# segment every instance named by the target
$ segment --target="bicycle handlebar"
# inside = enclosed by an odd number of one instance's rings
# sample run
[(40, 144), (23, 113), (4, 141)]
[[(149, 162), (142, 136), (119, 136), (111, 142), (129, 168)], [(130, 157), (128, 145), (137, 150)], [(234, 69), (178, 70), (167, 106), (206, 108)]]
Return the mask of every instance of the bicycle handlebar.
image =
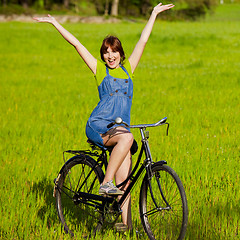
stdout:
[(165, 122), (168, 120), (167, 119), (167, 117), (166, 117), (162, 119), (156, 123), (152, 124), (146, 124), (134, 125), (130, 125), (130, 127), (127, 123), (123, 122), (123, 120), (119, 117), (117, 117), (114, 122), (111, 123), (107, 125), (107, 128), (110, 128), (116, 124), (118, 125), (123, 124), (127, 127), (132, 128), (141, 128), (154, 127), (159, 126), (165, 124), (169, 124)]
[(167, 117), (164, 117), (164, 118), (157, 122), (158, 123), (150, 124), (145, 124), (135, 125), (131, 125), (130, 128), (144, 128), (151, 127), (155, 127), (165, 124), (169, 124), (165, 122), (167, 121)]

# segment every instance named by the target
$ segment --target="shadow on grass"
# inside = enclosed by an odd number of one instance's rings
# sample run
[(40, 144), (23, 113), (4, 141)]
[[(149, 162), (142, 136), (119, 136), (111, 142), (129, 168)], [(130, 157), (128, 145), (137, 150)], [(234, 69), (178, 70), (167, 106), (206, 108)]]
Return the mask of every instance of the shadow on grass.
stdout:
[(1, 226), (0, 228), (0, 239), (7, 239), (8, 235), (8, 234)]
[[(73, 231), (75, 239), (82, 238), (82, 236), (88, 236), (92, 233), (96, 226), (99, 219), (93, 216), (97, 214), (93, 207), (87, 209), (86, 206), (81, 204), (77, 205), (74, 204), (71, 198), (69, 198), (70, 194), (69, 195), (63, 194), (62, 197), (62, 208), (64, 212), (64, 217), (71, 231)], [(54, 184), (53, 180), (50, 180), (44, 177), (42, 180), (33, 184), (31, 191), (36, 199), (41, 199), (41, 203), (37, 210), (37, 214), (38, 218), (42, 221), (43, 225), (48, 228), (59, 228), (56, 226), (61, 226), (63, 234), (63, 227), (61, 222), (59, 219), (56, 206), (56, 198), (53, 197), (53, 192)], [(99, 232), (97, 232), (98, 237), (104, 236), (105, 230), (104, 226)], [(4, 232), (0, 234), (4, 235)]]
[[(200, 240), (204, 239), (213, 240), (223, 240), (228, 239), (235, 240), (239, 239), (239, 220), (240, 211), (239, 202), (235, 201), (234, 203), (226, 203), (220, 202), (210, 208), (208, 207), (204, 210), (204, 214), (199, 210), (199, 217), (193, 217), (200, 222), (194, 222), (189, 219), (188, 224), (187, 230), (186, 239), (193, 240), (191, 239)], [(206, 210), (208, 212), (206, 215)]]
[[(56, 200), (53, 196), (53, 189), (54, 185), (53, 181), (46, 178), (43, 178), (41, 181), (34, 183), (32, 187), (31, 192), (35, 195), (36, 199), (40, 198), (44, 202), (38, 209), (37, 215), (38, 215), (42, 222), (44, 226), (46, 223), (48, 228), (52, 228), (57, 226), (62, 225), (58, 217), (56, 206)], [(76, 208), (70, 199), (64, 200), (65, 208), (65, 212), (67, 223), (69, 223), (73, 226), (78, 226), (73, 230), (75, 237), (79, 237), (85, 235), (89, 236), (94, 229), (94, 227), (97, 223), (97, 219), (92, 216), (92, 212), (93, 208), (87, 209), (82, 209), (80, 205)], [(105, 223), (102, 229), (97, 232), (97, 238), (102, 237), (106, 234), (108, 235), (109, 233), (116, 234), (116, 239), (122, 238), (121, 234), (117, 233), (114, 229), (114, 227)], [(144, 231), (141, 224), (135, 222), (134, 230), (139, 229), (142, 235)], [(85, 230), (81, 230), (85, 224), (86, 228)], [(119, 222), (121, 219), (119, 217)]]
[(38, 217), (42, 220), (43, 224), (46, 220), (47, 217), (47, 225), (49, 228), (56, 223), (58, 223), (60, 224), (57, 213), (55, 205), (55, 199), (53, 196), (53, 191), (54, 183), (48, 179), (46, 177), (39, 182), (33, 184), (31, 191), (33, 193), (36, 195), (36, 198), (43, 198), (44, 200), (44, 202), (38, 210)]

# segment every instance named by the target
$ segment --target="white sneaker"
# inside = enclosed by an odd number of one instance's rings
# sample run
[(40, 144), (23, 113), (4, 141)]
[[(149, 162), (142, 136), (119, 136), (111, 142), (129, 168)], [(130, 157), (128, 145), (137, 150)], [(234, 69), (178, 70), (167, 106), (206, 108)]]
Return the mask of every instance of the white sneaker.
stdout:
[(112, 180), (108, 182), (102, 185), (102, 184), (100, 185), (99, 194), (100, 195), (106, 195), (104, 194), (111, 195), (122, 195), (124, 192), (120, 190), (114, 185)]

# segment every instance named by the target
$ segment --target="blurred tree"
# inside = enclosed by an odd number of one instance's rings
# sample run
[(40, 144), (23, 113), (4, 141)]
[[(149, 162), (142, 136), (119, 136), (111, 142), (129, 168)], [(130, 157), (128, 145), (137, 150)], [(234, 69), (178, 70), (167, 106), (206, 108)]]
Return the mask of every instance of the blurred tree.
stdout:
[(184, 7), (177, 10), (176, 13), (177, 17), (184, 18), (189, 18), (194, 20), (199, 17), (202, 16), (204, 16), (207, 12), (207, 11), (211, 10), (218, 4), (218, 0), (178, 0), (180, 1), (175, 0), (176, 4), (179, 2), (179, 3)]
[(67, 9), (69, 9), (70, 4), (70, 0), (64, 0), (63, 3), (64, 7)]
[[(44, 9), (50, 10), (54, 7), (70, 9), (81, 15), (81, 8), (75, 6), (82, 6), (82, 4), (94, 6), (98, 15), (107, 15), (118, 16), (119, 14), (123, 16), (134, 16), (136, 17), (149, 15), (152, 9), (152, 7), (159, 3), (160, 0), (95, 0), (0, 0), (0, 5), (4, 5), (17, 4), (22, 6), (25, 8), (33, 6), (37, 6)], [(207, 11), (212, 10), (215, 5), (220, 3), (221, 0), (169, 0), (163, 3), (173, 3), (177, 6), (170, 11), (165, 12), (159, 17), (168, 19), (170, 18), (173, 19), (185, 18), (196, 19), (198, 16), (205, 15)], [(226, 2), (230, 3), (235, 2), (240, 2), (240, 0), (224, 0), (224, 4)], [(92, 10), (88, 13), (91, 14)]]
[(104, 15), (107, 16), (109, 12), (109, 0), (106, 0), (105, 4), (105, 8)]
[(109, 0), (93, 0), (93, 2), (95, 6), (97, 13), (100, 15), (104, 14), (107, 15), (110, 13), (108, 12), (109, 6)]
[(1, 3), (1, 5), (6, 6), (7, 4), (7, 0), (2, 0)]
[(118, 10), (119, 0), (113, 0), (112, 3), (111, 12), (111, 16), (118, 16)]

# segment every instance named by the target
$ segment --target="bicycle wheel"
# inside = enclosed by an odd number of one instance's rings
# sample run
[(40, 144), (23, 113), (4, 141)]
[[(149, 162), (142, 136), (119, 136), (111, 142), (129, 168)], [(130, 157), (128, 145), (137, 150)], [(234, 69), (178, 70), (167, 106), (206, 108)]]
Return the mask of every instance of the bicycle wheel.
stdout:
[[(182, 184), (180, 179), (173, 169), (159, 162), (152, 165), (152, 172), (153, 176), (150, 180), (151, 184), (149, 184), (149, 181), (146, 174), (141, 187), (139, 206), (141, 221), (145, 231), (150, 239), (171, 239), (175, 240), (178, 239), (180, 240), (184, 238), (186, 232), (188, 216), (188, 211), (186, 195)], [(151, 185), (152, 191), (152, 195), (151, 193), (150, 185)]]
[(94, 194), (98, 194), (100, 184), (103, 180), (104, 176), (103, 172), (99, 165), (97, 165), (96, 161), (90, 157), (86, 155), (78, 155), (68, 160), (62, 168), (55, 183), (56, 201), (57, 210), (59, 218), (63, 225), (66, 233), (70, 233), (72, 236), (76, 233), (83, 234), (88, 234), (92, 230), (97, 227), (98, 221), (101, 217), (101, 213), (95, 209), (94, 204), (91, 206), (85, 204), (86, 199), (79, 199), (79, 197), (76, 197), (79, 191)]

